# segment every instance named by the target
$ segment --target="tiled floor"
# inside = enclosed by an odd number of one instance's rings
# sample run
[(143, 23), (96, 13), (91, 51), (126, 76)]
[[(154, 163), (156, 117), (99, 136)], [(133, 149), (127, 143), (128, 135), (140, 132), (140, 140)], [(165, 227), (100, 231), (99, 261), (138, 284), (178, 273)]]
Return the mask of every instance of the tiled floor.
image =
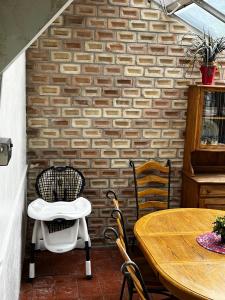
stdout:
[[(56, 254), (46, 251), (38, 252), (36, 259), (36, 277), (31, 284), (27, 282), (28, 266), (27, 262), (25, 262), (23, 279), (22, 280), (20, 300), (103, 300), (119, 300), (122, 277), (120, 270), (122, 260), (117, 249), (105, 248), (101, 249), (92, 249), (91, 252), (92, 268), (94, 276), (92, 280), (87, 280), (84, 275), (85, 252), (81, 250), (77, 250), (62, 254)], [(162, 297), (154, 296), (154, 300), (168, 299), (166, 297)], [(128, 299), (127, 293), (126, 293), (123, 300)], [(132, 299), (138, 299), (136, 296)]]

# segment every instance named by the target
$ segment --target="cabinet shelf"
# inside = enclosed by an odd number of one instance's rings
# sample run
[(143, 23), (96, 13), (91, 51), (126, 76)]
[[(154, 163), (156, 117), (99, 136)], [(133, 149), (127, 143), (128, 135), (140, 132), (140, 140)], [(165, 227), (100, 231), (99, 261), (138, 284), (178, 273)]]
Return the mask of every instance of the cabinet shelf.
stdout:
[(208, 120), (225, 120), (225, 116), (204, 116), (201, 118)]
[(182, 196), (182, 207), (205, 207), (225, 209), (225, 120), (225, 86), (196, 86), (189, 86), (188, 97), (188, 104), (184, 152), (183, 175)]

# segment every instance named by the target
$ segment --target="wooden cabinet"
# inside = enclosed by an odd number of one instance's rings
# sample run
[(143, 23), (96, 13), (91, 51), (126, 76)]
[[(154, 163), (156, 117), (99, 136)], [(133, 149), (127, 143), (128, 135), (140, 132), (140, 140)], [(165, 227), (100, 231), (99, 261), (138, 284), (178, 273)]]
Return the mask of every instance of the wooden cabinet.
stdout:
[(225, 210), (225, 86), (210, 86), (196, 85), (189, 87), (187, 121), (185, 136), (184, 158), (183, 171), (182, 196), (182, 207), (201, 207), (219, 209)]

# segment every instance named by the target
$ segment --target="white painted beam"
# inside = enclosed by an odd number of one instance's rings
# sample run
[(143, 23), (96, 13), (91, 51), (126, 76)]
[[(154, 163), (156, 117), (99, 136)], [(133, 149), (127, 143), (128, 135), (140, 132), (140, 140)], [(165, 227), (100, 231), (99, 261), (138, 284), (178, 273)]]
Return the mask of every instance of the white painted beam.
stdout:
[(67, 6), (73, 2), (73, 0), (8, 0), (6, 1), (0, 0), (0, 73), (2, 73), (7, 67), (22, 51), (26, 50), (41, 33), (60, 15)]

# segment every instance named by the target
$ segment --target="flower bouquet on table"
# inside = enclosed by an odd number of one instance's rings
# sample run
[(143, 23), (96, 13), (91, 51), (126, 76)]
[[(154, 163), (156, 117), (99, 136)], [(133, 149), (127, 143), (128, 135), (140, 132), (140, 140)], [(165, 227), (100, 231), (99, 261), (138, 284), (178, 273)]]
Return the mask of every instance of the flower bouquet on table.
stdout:
[(225, 243), (225, 216), (221, 217), (217, 217), (214, 223), (213, 232), (217, 233), (216, 234), (221, 236), (221, 242), (224, 243)]

